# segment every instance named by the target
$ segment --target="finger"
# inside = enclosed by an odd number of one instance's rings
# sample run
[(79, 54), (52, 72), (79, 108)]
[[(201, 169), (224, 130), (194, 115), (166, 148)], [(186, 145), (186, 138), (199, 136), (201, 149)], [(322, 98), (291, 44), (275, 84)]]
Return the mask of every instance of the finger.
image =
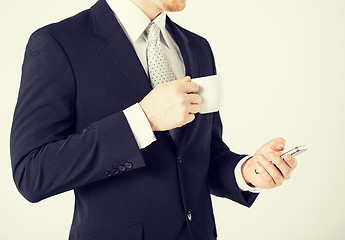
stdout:
[(280, 171), (284, 178), (285, 179), (289, 179), (291, 175), (291, 168), (283, 159), (273, 152), (271, 152), (268, 154), (268, 158), (275, 166)]
[(186, 76), (186, 77), (172, 81), (166, 82), (158, 85), (158, 86), (163, 85), (172, 85), (176, 87), (177, 87), (178, 92), (179, 91), (181, 91), (185, 92), (185, 85), (191, 82), (191, 78), (188, 76)]
[(282, 151), (285, 147), (285, 139), (281, 137), (273, 139), (268, 142), (269, 147), (274, 151)]
[(193, 113), (194, 114), (199, 112), (200, 110), (200, 106), (197, 104), (191, 104), (189, 108), (190, 108), (189, 113)]
[(261, 153), (258, 158), (259, 158), (259, 161), (261, 164), (266, 170), (272, 178), (277, 185), (281, 185), (283, 181), (283, 177), (279, 170), (264, 156)]
[(284, 157), (284, 161), (287, 162), (285, 163), (289, 165), (291, 169), (295, 169), (297, 165), (297, 161), (292, 155), (288, 154)]
[(197, 94), (188, 94), (188, 98), (191, 104), (200, 104), (201, 102), (201, 96)]
[(181, 83), (187, 82), (191, 82), (191, 77), (189, 76), (187, 76), (181, 79), (178, 79), (172, 82), (176, 83), (183, 82)]
[(255, 166), (258, 172), (258, 174), (268, 186), (268, 187), (272, 187), (276, 184), (275, 183), (273, 179), (266, 170), (260, 163), (261, 162), (257, 162), (256, 161)]
[(197, 83), (193, 82), (187, 82), (183, 84), (183, 91), (187, 93), (195, 93), (199, 91), (199, 85)]

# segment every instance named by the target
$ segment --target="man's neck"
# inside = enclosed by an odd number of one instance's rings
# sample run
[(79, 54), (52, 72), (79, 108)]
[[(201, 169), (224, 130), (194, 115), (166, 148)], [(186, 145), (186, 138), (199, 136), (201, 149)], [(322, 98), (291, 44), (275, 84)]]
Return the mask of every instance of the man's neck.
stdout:
[(145, 13), (151, 21), (155, 19), (163, 10), (158, 7), (158, 6), (153, 3), (149, 1), (141, 0), (130, 0)]

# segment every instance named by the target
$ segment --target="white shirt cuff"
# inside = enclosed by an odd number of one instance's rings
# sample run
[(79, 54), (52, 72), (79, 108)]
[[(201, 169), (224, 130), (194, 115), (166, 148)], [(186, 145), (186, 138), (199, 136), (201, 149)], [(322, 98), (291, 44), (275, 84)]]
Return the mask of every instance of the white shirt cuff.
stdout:
[(144, 112), (138, 102), (129, 107), (124, 110), (123, 109), (124, 114), (126, 117), (133, 134), (135, 138), (139, 148), (142, 149), (148, 146), (153, 142), (157, 140), (153, 132), (149, 122)]
[(250, 186), (246, 183), (242, 174), (241, 168), (245, 161), (252, 157), (253, 156), (247, 156), (243, 158), (238, 162), (238, 163), (235, 168), (234, 173), (235, 173), (235, 177), (238, 187), (243, 191), (249, 191), (254, 193), (258, 193), (262, 191), (263, 190), (262, 188), (252, 187)]

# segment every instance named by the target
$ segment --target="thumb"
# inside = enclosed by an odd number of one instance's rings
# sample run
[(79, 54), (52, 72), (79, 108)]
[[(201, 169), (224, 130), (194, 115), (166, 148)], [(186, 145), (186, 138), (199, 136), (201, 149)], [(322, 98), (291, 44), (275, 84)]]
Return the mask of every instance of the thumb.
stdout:
[(176, 80), (174, 81), (181, 82), (191, 82), (191, 77), (189, 76), (187, 76), (181, 79)]
[(284, 150), (285, 146), (285, 139), (281, 137), (277, 138), (275, 138), (269, 141), (267, 144), (273, 151), (280, 151)]

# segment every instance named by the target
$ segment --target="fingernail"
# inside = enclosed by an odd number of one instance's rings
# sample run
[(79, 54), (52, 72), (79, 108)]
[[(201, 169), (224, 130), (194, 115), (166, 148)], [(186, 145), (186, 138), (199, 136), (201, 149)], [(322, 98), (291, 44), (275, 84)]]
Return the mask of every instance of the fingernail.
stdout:
[(258, 157), (260, 160), (264, 160), (264, 157), (260, 154)]
[(287, 155), (286, 157), (288, 161), (291, 161), (292, 157), (291, 155)]
[(285, 147), (286, 146), (282, 143), (279, 143), (279, 145), (283, 150)]

